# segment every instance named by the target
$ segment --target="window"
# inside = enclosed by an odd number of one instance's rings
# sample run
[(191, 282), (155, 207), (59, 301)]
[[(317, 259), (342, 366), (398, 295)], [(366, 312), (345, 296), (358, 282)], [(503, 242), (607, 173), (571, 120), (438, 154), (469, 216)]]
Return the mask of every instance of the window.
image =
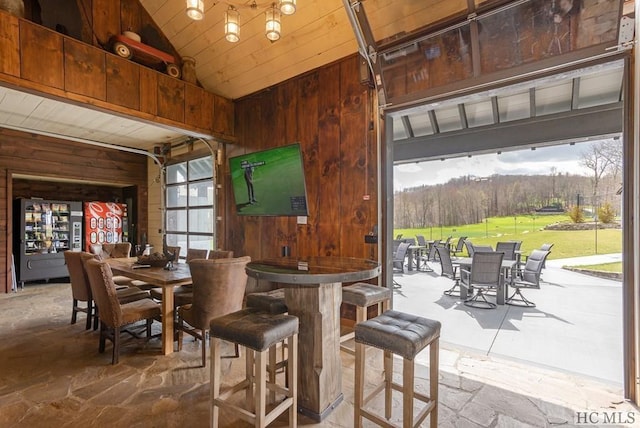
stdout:
[(188, 248), (209, 249), (215, 249), (214, 235), (215, 225), (214, 198), (215, 194), (213, 178), (214, 174), (212, 156), (196, 159), (167, 166), (166, 173), (166, 210), (165, 217), (166, 245), (171, 246), (180, 246), (180, 256), (185, 257)]

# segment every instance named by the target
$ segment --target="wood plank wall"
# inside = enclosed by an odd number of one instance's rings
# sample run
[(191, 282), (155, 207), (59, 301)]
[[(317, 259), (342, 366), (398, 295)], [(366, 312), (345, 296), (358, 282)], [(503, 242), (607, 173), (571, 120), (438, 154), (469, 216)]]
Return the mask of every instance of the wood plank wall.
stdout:
[[(99, 47), (92, 46), (26, 20), (17, 18), (0, 10), (0, 84), (19, 88), (76, 103), (90, 105), (134, 118), (216, 137), (229, 141), (233, 141), (233, 101), (206, 91), (199, 86), (170, 77), (165, 74), (117, 56)], [(104, 37), (116, 31), (113, 18), (106, 19), (103, 12), (93, 14), (97, 26), (106, 26), (100, 33)], [(94, 1), (92, 6), (110, 2), (100, 2)], [(123, 7), (124, 12), (132, 9)], [(116, 22), (121, 21), (116, 14)]]
[[(12, 201), (17, 196), (30, 196), (70, 200), (112, 200), (118, 195), (122, 196), (123, 186), (133, 186), (137, 187), (138, 209), (138, 234), (147, 233), (147, 156), (140, 155), (45, 137), (0, 128), (0, 267), (0, 291), (10, 292), (10, 255), (12, 251)], [(48, 181), (31, 181), (31, 176), (40, 178)]]
[(377, 259), (377, 254), (370, 244), (364, 244), (364, 238), (378, 222), (377, 213), (377, 150), (374, 126), (373, 91), (359, 83), (358, 57), (352, 56), (243, 99), (236, 101), (236, 134), (239, 145), (227, 146), (227, 157), (298, 142), (302, 148), (308, 196), (309, 216), (306, 225), (298, 225), (295, 217), (242, 217), (237, 215), (231, 188), (228, 164), (224, 165), (224, 185), (227, 202), (226, 211), (228, 248), (238, 255), (248, 255), (255, 259), (280, 256), (282, 246), (290, 246), (292, 256), (346, 256)]

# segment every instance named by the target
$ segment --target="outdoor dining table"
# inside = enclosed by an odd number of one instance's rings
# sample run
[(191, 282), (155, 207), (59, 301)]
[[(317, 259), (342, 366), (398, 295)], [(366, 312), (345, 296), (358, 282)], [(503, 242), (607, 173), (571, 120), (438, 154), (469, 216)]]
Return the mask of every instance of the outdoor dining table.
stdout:
[(409, 271), (413, 271), (413, 262), (415, 259), (416, 270), (420, 271), (420, 265), (422, 257), (426, 251), (428, 245), (410, 245), (407, 249), (408, 265), (407, 267)]
[(163, 289), (161, 306), (162, 320), (162, 354), (167, 355), (174, 352), (174, 286), (187, 285), (192, 283), (191, 275), (188, 264), (184, 263), (173, 263), (173, 270), (167, 270), (162, 267), (142, 267), (143, 265), (136, 264), (137, 258), (110, 258), (106, 259), (113, 273), (118, 275), (122, 275), (132, 279), (139, 280)]
[(303, 258), (287, 257), (264, 259), (250, 262), (246, 268), (248, 276), (281, 284), (285, 291), (285, 299), (289, 314), (299, 318), (299, 346), (301, 351), (298, 358), (298, 412), (317, 421), (323, 420), (343, 399), (342, 389), (340, 343), (340, 308), (342, 300), (342, 283), (361, 281), (376, 277), (381, 273), (381, 266), (375, 261), (356, 258), (332, 257), (307, 257)]
[[(500, 279), (498, 289), (496, 293), (496, 303), (500, 305), (505, 305), (505, 296), (508, 291), (508, 286), (506, 279), (507, 274), (515, 268), (517, 264), (517, 260), (503, 260), (501, 266), (502, 275), (500, 275)], [(460, 265), (460, 269), (464, 268), (470, 271), (472, 264), (472, 257), (461, 257), (463, 258), (452, 259), (452, 263)], [(461, 286), (460, 289), (460, 296), (462, 300), (467, 300), (467, 291), (465, 287)]]

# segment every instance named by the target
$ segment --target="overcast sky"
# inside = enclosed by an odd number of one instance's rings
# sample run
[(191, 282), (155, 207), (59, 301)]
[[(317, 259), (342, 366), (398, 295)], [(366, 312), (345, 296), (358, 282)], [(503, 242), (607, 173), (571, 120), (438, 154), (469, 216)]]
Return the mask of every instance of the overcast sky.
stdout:
[(572, 146), (567, 144), (549, 147), (540, 147), (534, 151), (529, 149), (495, 154), (479, 155), (470, 157), (465, 157), (417, 163), (411, 163), (400, 165), (394, 167), (394, 190), (397, 191), (416, 186), (446, 183), (450, 179), (469, 175), (483, 177), (498, 174), (504, 175), (517, 174), (531, 175), (544, 174), (550, 174), (552, 166), (556, 168), (556, 173), (567, 173), (585, 175), (589, 175), (589, 170), (582, 166), (580, 160), (583, 152), (587, 151), (589, 143), (579, 143)]

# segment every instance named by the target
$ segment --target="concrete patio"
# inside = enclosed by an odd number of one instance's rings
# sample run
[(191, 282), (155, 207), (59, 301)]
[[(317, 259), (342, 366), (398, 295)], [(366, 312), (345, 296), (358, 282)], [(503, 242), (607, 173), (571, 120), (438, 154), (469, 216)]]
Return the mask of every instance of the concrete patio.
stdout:
[(526, 297), (536, 303), (535, 309), (500, 304), (495, 310), (478, 309), (465, 306), (460, 299), (442, 294), (453, 285), (450, 279), (440, 276), (440, 262), (428, 262), (434, 272), (422, 272), (412, 271), (394, 275), (394, 279), (402, 286), (394, 293), (394, 308), (403, 311), (442, 321), (442, 341), (455, 347), (467, 348), (488, 356), (497, 356), (573, 374), (594, 378), (621, 389), (623, 380), (622, 303), (622, 282), (569, 271), (561, 268), (566, 265), (574, 266), (605, 262), (620, 261), (621, 255), (615, 254), (573, 259), (549, 260), (542, 274), (541, 290), (523, 290)]

